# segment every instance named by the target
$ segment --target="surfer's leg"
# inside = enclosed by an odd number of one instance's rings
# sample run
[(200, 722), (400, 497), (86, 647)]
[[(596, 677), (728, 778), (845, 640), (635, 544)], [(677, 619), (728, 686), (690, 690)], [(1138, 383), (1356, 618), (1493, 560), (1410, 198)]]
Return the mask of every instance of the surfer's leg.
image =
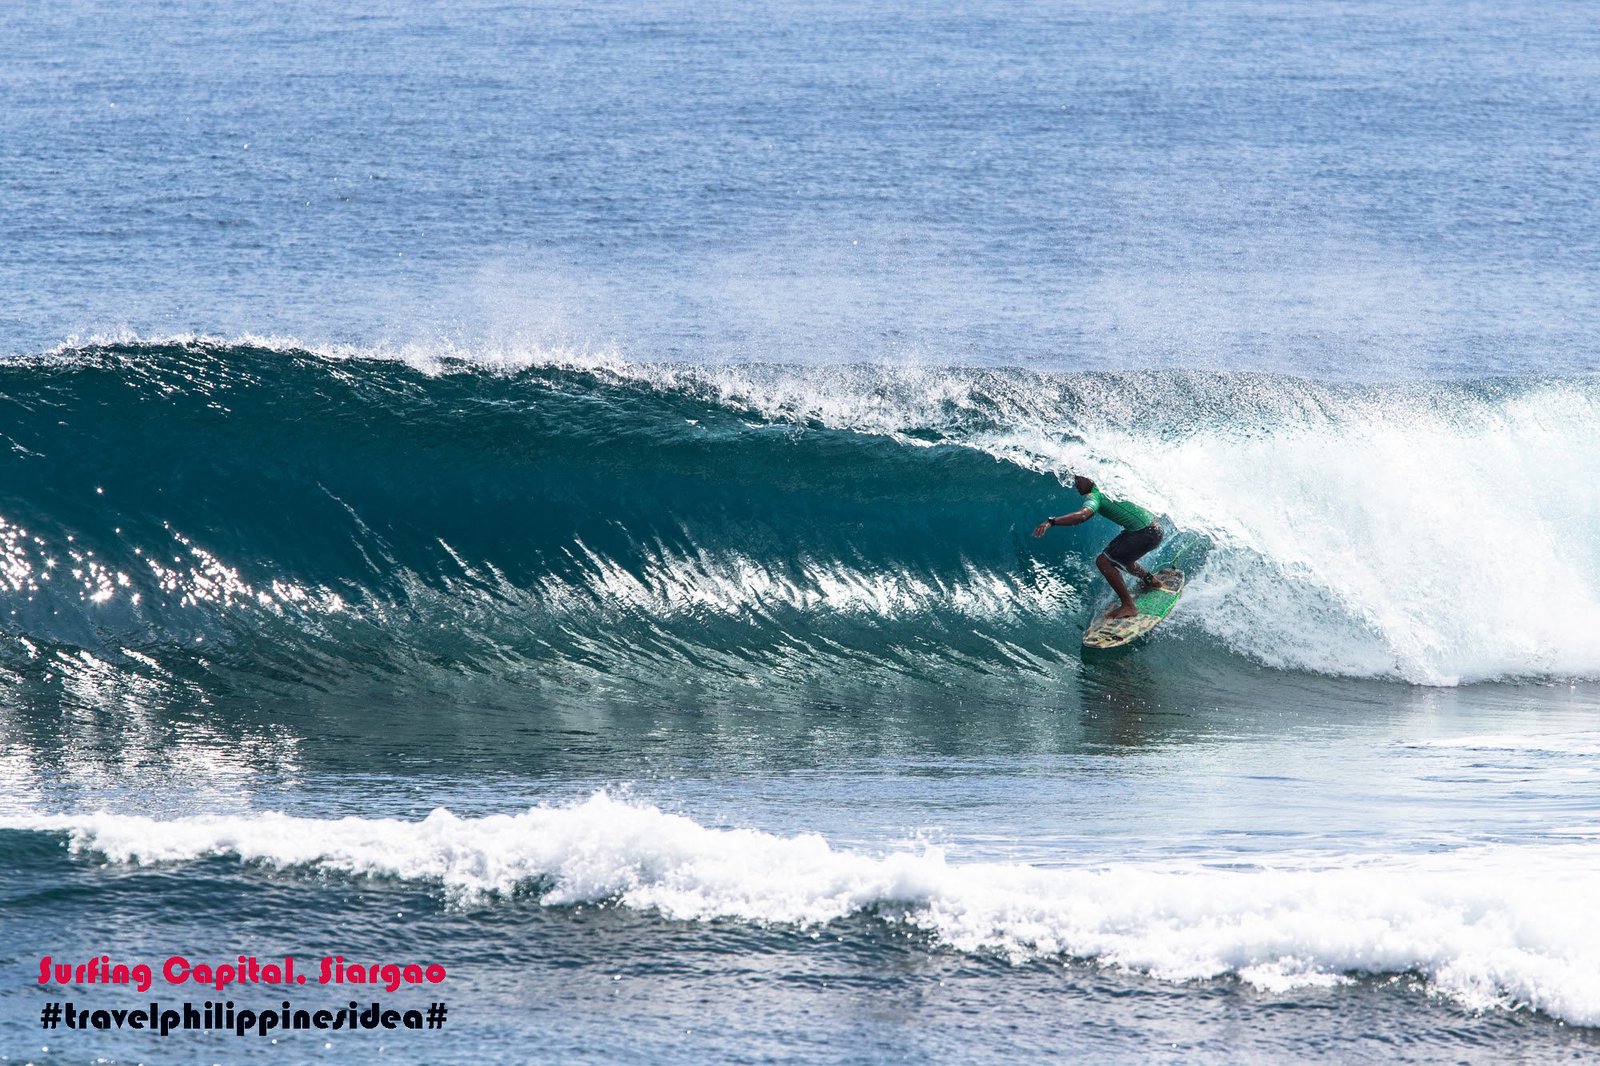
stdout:
[(1110, 612), (1109, 618), (1125, 618), (1137, 615), (1138, 610), (1117, 565), (1106, 553), (1102, 553), (1096, 560), (1098, 568), (1121, 602), (1119, 606)]
[(1158, 524), (1153, 524), (1143, 529), (1123, 531), (1108, 546), (1105, 553), (1113, 562), (1141, 581), (1141, 591), (1160, 586), (1160, 582), (1137, 561), (1143, 556), (1156, 549), (1163, 540), (1163, 533)]

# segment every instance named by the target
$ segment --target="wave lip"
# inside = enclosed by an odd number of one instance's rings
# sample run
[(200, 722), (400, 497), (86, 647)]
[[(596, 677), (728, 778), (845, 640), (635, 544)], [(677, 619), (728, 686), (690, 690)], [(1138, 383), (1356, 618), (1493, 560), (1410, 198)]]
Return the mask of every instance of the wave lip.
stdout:
[(956, 863), (937, 847), (874, 854), (835, 848), (818, 835), (780, 836), (748, 829), (715, 829), (646, 804), (620, 801), (602, 792), (575, 804), (465, 819), (440, 808), (421, 821), (354, 818), (319, 820), (272, 813), (163, 819), (111, 814), (17, 816), (0, 822), (7, 828), (68, 833), (74, 853), (100, 855), (115, 863), (163, 863), (226, 855), (277, 869), (301, 868), (438, 884), (453, 902), (489, 905), (510, 893), (532, 889), (546, 907), (610, 900), (679, 921), (726, 919), (807, 927), (860, 914), (923, 931), (937, 944), (960, 951), (1001, 954), (1014, 960), (1057, 957), (1091, 961), (1171, 981), (1231, 977), (1268, 990), (1343, 983), (1359, 975), (1417, 973), (1437, 992), (1470, 1007), (1534, 1008), (1573, 1025), (1600, 1026), (1600, 926), (1592, 918), (1592, 873), (1600, 859), (1600, 842), (1530, 847), (1493, 846), (1406, 858), (1306, 862), (1286, 855), (1273, 868), (1198, 864), (1109, 863), (1094, 867), (1053, 869), (1002, 863)]

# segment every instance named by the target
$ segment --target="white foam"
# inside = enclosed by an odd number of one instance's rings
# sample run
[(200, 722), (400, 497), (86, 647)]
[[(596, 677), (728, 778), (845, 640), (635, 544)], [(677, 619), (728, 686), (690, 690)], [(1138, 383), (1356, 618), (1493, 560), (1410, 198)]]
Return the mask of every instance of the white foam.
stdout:
[(1571, 387), (1550, 385), (1503, 401), (1388, 397), (1380, 402), (1323, 402), (1321, 411), (1196, 432), (1180, 441), (1127, 448), (1178, 522), (1206, 529), (1220, 545), (1202, 579), (1218, 592), (1202, 623), (1231, 646), (1273, 664), (1355, 675), (1385, 674), (1434, 685), (1504, 677), (1595, 676), (1600, 673), (1600, 596), (1585, 576), (1600, 568), (1600, 413), (1592, 396)]
[(466, 819), (441, 809), (419, 822), (385, 819), (316, 820), (270, 813), (163, 820), (116, 814), (10, 816), (0, 827), (69, 832), (74, 850), (122, 863), (184, 862), (206, 856), (230, 856), (276, 868), (298, 867), (436, 883), (456, 903), (486, 904), (517, 888), (539, 885), (544, 906), (610, 900), (682, 921), (726, 919), (811, 926), (866, 912), (925, 931), (941, 944), (961, 951), (1085, 959), (1173, 981), (1230, 975), (1268, 990), (1339, 983), (1353, 974), (1417, 972), (1437, 991), (1473, 1008), (1530, 1006), (1573, 1024), (1600, 1025), (1600, 924), (1593, 907), (1594, 870), (1600, 867), (1600, 843), (1492, 847), (1380, 860), (1281, 857), (1258, 868), (1111, 862), (1087, 868), (1047, 869), (1017, 864), (956, 862), (936, 848), (875, 854), (835, 848), (818, 835), (779, 836), (748, 829), (719, 829), (600, 793), (578, 804)]

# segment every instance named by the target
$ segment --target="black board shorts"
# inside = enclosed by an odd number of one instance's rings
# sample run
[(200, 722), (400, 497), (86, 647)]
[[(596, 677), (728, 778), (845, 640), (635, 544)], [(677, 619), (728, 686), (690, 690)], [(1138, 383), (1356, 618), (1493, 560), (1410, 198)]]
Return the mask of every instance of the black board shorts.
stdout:
[(1163, 533), (1158, 523), (1136, 530), (1125, 530), (1117, 535), (1104, 550), (1103, 554), (1125, 570), (1142, 556), (1155, 549), (1163, 540)]

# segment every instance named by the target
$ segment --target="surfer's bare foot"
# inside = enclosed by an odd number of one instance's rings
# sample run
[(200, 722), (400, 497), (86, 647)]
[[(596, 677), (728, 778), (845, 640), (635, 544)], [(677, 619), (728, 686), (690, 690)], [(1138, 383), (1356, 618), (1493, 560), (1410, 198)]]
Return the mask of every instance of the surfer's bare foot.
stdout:
[(1137, 607), (1132, 604), (1124, 604), (1117, 607), (1108, 613), (1108, 617), (1112, 619), (1121, 619), (1133, 617), (1139, 613)]

